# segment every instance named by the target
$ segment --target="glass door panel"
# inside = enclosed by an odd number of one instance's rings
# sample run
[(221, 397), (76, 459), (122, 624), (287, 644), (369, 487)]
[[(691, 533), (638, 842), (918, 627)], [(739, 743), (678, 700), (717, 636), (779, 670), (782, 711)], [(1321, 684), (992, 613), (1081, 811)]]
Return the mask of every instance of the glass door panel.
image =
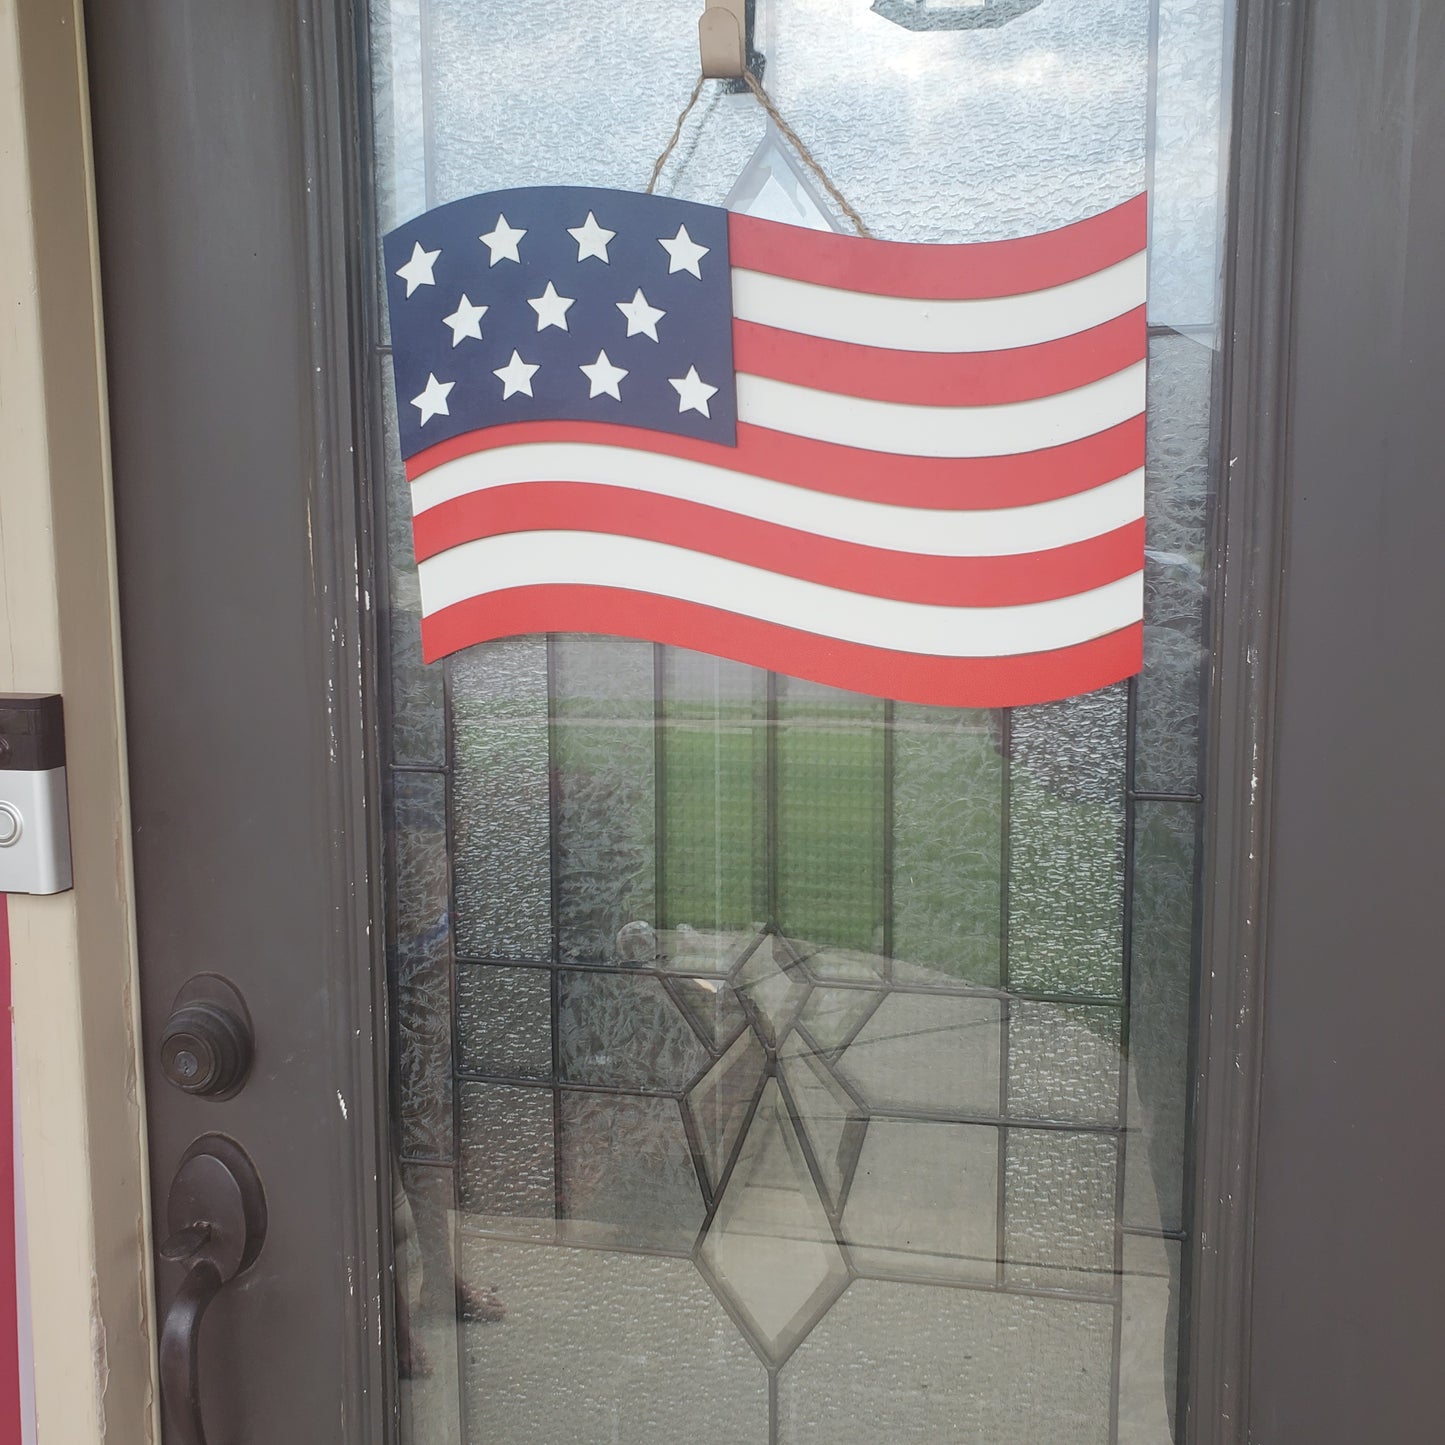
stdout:
[[(1152, 208), (1145, 668), (1140, 679), (1068, 701), (998, 712), (935, 708), (876, 700), (647, 641), (571, 634), (508, 638), (423, 666), (410, 510), (389, 376), (375, 368), (385, 467), (387, 802), (402, 1439), (420, 1445), (532, 1442), (1114, 1442), (1165, 1445), (1182, 1406), (1176, 1367), (1187, 1319), (1187, 1082), (1196, 935), (1199, 737), (1215, 378), (1227, 0), (757, 0), (754, 61), (781, 112), (878, 236), (922, 242), (999, 239), (1077, 222), (1150, 189)], [(459, 196), (506, 186), (579, 183), (641, 190), (694, 82), (699, 2), (372, 0), (367, 27), (379, 231)], [(844, 225), (747, 90), (713, 82), (687, 121), (658, 188), (814, 225)]]

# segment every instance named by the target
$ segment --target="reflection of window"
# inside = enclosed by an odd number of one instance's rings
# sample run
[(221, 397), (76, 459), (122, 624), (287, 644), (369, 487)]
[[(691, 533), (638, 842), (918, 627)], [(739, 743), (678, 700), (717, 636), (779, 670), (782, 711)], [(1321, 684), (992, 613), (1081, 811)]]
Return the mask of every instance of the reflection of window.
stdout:
[(875, 12), (907, 29), (920, 31), (925, 30), (996, 28), (1038, 7), (1043, 0), (875, 0), (872, 8)]

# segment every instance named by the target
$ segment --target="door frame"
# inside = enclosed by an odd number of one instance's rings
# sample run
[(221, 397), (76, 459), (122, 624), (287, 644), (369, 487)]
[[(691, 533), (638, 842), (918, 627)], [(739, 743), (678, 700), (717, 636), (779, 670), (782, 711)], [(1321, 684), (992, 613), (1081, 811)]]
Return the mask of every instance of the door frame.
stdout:
[(1238, 0), (1225, 273), (1219, 495), (1213, 538), (1213, 590), (1204, 788), (1203, 918), (1191, 1106), (1194, 1132), (1191, 1241), (1187, 1440), (1193, 1445), (1247, 1441), (1253, 1281), (1253, 1228), (1263, 1053), (1263, 1011), (1267, 960), (1271, 807), (1283, 576), (1295, 215), (1307, 10), (1298, 0)]
[[(362, 315), (377, 261), (363, 245), (369, 211), (361, 57), (347, 0), (258, 0), (244, 19), (200, 0), (88, 4), (121, 566), (134, 540), (161, 530), (178, 557), (203, 556), (219, 520), (199, 501), (177, 504), (197, 475), (218, 490), (294, 485), (298, 543), (257, 587), (231, 562), (143, 578), (133, 566), (122, 581), (145, 1036), (156, 1039), (175, 989), (204, 959), (242, 984), (295, 990), (298, 958), (331, 1001), (309, 1055), (221, 1104), (174, 1097), (146, 1057), (152, 1124), (152, 1187), (162, 1199), (177, 1158), (194, 1135), (222, 1127), (249, 1146), (271, 1102), (289, 1094), (312, 1139), (315, 1166), (296, 1190), (273, 1174), (272, 1220), (292, 1220), (300, 1244), (271, 1241), (262, 1269), (331, 1237), (339, 1246), (330, 1279), (354, 1283), (319, 1304), (309, 1361), (271, 1358), (275, 1400), (300, 1399), (323, 1357), (338, 1369), (311, 1436), (367, 1443), (385, 1438), (392, 1412), (385, 994), (377, 847), (366, 820), (376, 815), (375, 610), (353, 601), (378, 596), (370, 558), (376, 440)], [(1255, 1147), (1258, 1131), (1277, 629), (1281, 600), (1293, 222), (1305, 7), (1290, 0), (1239, 0), (1224, 361), (1227, 403), (1220, 455), (1232, 458), (1218, 508), (1205, 816), (1207, 896), (1195, 1068), (1190, 1442), (1246, 1440)], [(176, 763), (175, 679), (188, 670), (175, 616), (198, 603), (225, 623), (224, 587), (246, 592), (248, 626), (224, 632), (228, 669), (186, 678), (186, 706), (204, 720), (219, 775), (200, 789)], [(200, 885), (163, 929), (147, 904), (173, 888), (177, 855), (206, 859), (219, 872), (247, 866), (280, 896), (274, 920), (220, 918)], [(258, 835), (218, 837), (215, 819), (258, 811), (340, 842), (296, 879), (274, 880), (258, 862)], [(257, 754), (254, 719), (271, 677), (306, 701)], [(170, 275), (136, 265), (159, 218), (195, 242)], [(257, 124), (206, 127), (207, 105), (230, 105), (235, 72), (252, 78)], [(212, 1327), (239, 1349), (255, 1335), (223, 1295)], [(280, 423), (258, 438), (248, 425), (255, 392)], [(288, 928), (293, 955), (262, 957), (278, 927)], [(245, 296), (217, 293), (220, 277), (245, 279)], [(219, 199), (206, 186), (223, 167), (230, 195)], [(270, 341), (264, 380), (252, 341)], [(162, 1266), (161, 1307), (176, 1281)]]

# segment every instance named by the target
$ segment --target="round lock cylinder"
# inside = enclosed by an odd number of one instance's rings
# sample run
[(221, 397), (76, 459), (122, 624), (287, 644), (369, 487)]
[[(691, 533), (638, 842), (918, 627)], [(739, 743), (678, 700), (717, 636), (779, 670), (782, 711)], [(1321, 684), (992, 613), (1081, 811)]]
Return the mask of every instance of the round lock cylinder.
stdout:
[(254, 1047), (250, 1017), (239, 994), (226, 980), (204, 974), (188, 982), (178, 996), (162, 1035), (160, 1049), (161, 1070), (168, 1082), (187, 1094), (216, 1099), (232, 1096), (244, 1084), (252, 1059)]

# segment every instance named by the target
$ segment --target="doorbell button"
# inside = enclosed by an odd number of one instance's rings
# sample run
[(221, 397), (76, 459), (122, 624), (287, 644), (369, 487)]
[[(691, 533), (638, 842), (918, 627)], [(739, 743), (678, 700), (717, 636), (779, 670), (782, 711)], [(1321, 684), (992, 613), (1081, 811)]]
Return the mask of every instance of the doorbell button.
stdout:
[(62, 699), (55, 694), (0, 694), (0, 893), (51, 894), (71, 888), (72, 872)]

